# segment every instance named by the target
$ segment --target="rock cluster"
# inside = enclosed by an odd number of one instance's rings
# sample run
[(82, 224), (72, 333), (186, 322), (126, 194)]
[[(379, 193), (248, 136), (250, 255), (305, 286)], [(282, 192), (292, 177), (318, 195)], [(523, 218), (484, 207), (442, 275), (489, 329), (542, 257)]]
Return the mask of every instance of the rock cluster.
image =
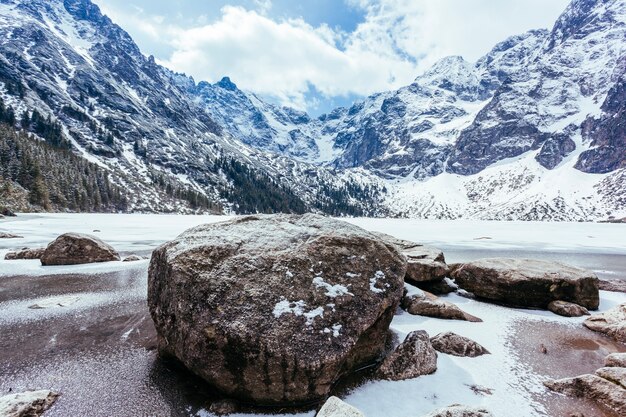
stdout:
[(88, 235), (75, 233), (68, 233), (60, 236), (48, 245), (41, 257), (41, 262), (43, 266), (58, 265), (72, 265), (116, 261), (120, 261), (120, 256), (112, 247), (96, 237)]
[(293, 404), (317, 401), (325, 397), (339, 377), (359, 367), (379, 360), (384, 351), (390, 322), (403, 294), (406, 260), (396, 247), (353, 225), (315, 215), (294, 216), (277, 215), (273, 216), (250, 216), (227, 222), (196, 227), (154, 251), (149, 268), (148, 304), (158, 335), (159, 350), (162, 354), (175, 356), (189, 369), (229, 396), (258, 404)]

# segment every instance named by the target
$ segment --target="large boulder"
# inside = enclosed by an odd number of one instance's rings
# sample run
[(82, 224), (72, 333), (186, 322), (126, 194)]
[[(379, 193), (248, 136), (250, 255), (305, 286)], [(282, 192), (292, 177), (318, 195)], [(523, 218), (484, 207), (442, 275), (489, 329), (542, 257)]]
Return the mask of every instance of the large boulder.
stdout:
[(340, 399), (334, 396), (332, 396), (327, 400), (323, 406), (316, 415), (316, 417), (364, 417), (364, 414), (354, 407), (346, 403)]
[(476, 317), (465, 312), (454, 304), (444, 301), (432, 294), (425, 291), (414, 289), (413, 291), (402, 298), (401, 307), (410, 314), (450, 320), (461, 320), (473, 322), (483, 322), (480, 318)]
[(599, 302), (598, 278), (593, 272), (559, 263), (537, 260), (523, 259), (491, 258), (479, 260), (463, 264), (453, 271), (452, 276), (461, 288), (485, 299), (516, 306), (547, 309), (549, 303), (556, 300), (566, 301), (578, 304), (589, 309), (598, 309)]
[(59, 394), (48, 390), (42, 390), (38, 391), (31, 391), (6, 395), (0, 398), (0, 416), (5, 417), (36, 417), (40, 416), (53, 405), (59, 396)]
[(437, 369), (437, 354), (431, 344), (428, 333), (424, 331), (414, 331), (409, 334), (404, 341), (391, 353), (387, 356), (380, 366), (377, 372), (378, 377), (384, 379), (397, 381), (415, 378), (420, 376), (434, 373)]
[(590, 314), (587, 309), (577, 304), (559, 300), (553, 301), (548, 304), (548, 309), (554, 313), (566, 317), (579, 317)]
[(5, 255), (5, 260), (31, 260), (40, 259), (43, 255), (45, 248), (36, 248), (34, 249), (23, 249), (19, 251), (14, 252), (10, 252)]
[(41, 257), (41, 262), (43, 266), (62, 265), (72, 265), (116, 261), (120, 261), (120, 256), (112, 247), (96, 237), (88, 235), (75, 233), (68, 233), (60, 236), (48, 245)]
[(389, 243), (396, 245), (407, 259), (407, 272), (405, 278), (406, 282), (418, 286), (423, 283), (440, 282), (446, 277), (449, 271), (443, 252), (439, 249), (413, 242), (396, 238), (390, 235), (375, 232), (376, 236)]
[(325, 398), (338, 378), (362, 366), (378, 361), (384, 352), (390, 323), (402, 297), (407, 262), (395, 246), (382, 242), (369, 232), (347, 223), (311, 214), (302, 216), (284, 215), (246, 217), (227, 222), (196, 227), (154, 250), (149, 269), (148, 304), (157, 332), (160, 353), (177, 358), (192, 371), (229, 396), (258, 404), (270, 405), (307, 403)]
[(491, 353), (488, 350), (476, 342), (470, 339), (451, 332), (444, 332), (446, 333), (441, 333), (432, 338), (431, 341), (433, 348), (439, 352), (462, 357), (475, 357)]
[(608, 408), (619, 415), (626, 416), (626, 368), (602, 368), (598, 370), (593, 374), (582, 375), (577, 377), (545, 382), (544, 384), (551, 390), (573, 397), (586, 399)]
[(604, 313), (594, 315), (585, 320), (584, 325), (591, 330), (605, 334), (621, 342), (626, 342), (626, 303), (613, 308)]
[(481, 407), (472, 407), (460, 405), (453, 405), (448, 407), (437, 410), (423, 417), (493, 417), (493, 414), (486, 409)]

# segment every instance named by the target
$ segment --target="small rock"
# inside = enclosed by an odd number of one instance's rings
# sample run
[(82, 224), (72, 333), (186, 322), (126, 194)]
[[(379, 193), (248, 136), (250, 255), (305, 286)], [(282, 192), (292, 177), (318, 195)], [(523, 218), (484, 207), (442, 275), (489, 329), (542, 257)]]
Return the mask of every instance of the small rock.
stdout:
[(41, 258), (41, 262), (43, 266), (58, 265), (72, 265), (116, 261), (120, 260), (119, 254), (109, 245), (96, 237), (88, 235), (75, 233), (67, 233), (59, 237), (48, 245)]
[(430, 341), (428, 334), (424, 331), (414, 331), (407, 336), (404, 342), (399, 345), (392, 353), (387, 356), (380, 367), (377, 372), (378, 377), (384, 379), (397, 381), (415, 378), (422, 375), (433, 374), (437, 369), (437, 354)]
[(45, 250), (44, 248), (37, 248), (35, 249), (25, 249), (15, 252), (10, 252), (5, 255), (5, 260), (31, 260), (40, 259), (43, 254)]
[(626, 293), (626, 280), (599, 280), (599, 289), (601, 290), (613, 292), (619, 292)]
[(593, 315), (584, 321), (583, 325), (591, 330), (605, 334), (621, 342), (626, 342), (626, 303), (614, 308), (604, 313)]
[(123, 262), (134, 262), (143, 260), (144, 259), (139, 256), (135, 255), (131, 255), (123, 259)]
[(402, 298), (401, 307), (410, 314), (444, 319), (457, 320), (463, 320), (473, 322), (483, 322), (480, 318), (471, 315), (461, 310), (458, 306), (440, 299), (434, 295), (425, 291), (421, 291), (416, 294), (406, 296)]
[(238, 407), (236, 403), (230, 400), (221, 400), (219, 401), (213, 402), (209, 408), (210, 412), (219, 416), (227, 415), (235, 413), (238, 411)]
[(16, 215), (14, 212), (7, 208), (3, 208), (1, 209), (0, 210), (0, 215), (2, 215), (8, 217), (16, 217)]
[(6, 217), (4, 215), (0, 214), (0, 219), (4, 219)]
[(608, 367), (621, 367), (626, 368), (626, 353), (612, 353), (605, 358), (605, 366)]
[(0, 239), (20, 239), (24, 237), (22, 236), (16, 235), (4, 232), (0, 232)]
[(453, 405), (448, 407), (437, 410), (423, 417), (493, 417), (493, 414), (486, 409), (481, 407), (472, 407), (460, 405)]
[(462, 357), (475, 357), (490, 353), (488, 350), (476, 342), (470, 339), (451, 332), (445, 332), (437, 335), (431, 339), (432, 346), (439, 352)]
[(364, 414), (354, 407), (346, 403), (340, 399), (334, 396), (333, 396), (328, 399), (320, 410), (316, 415), (316, 417), (364, 417)]
[(99, 233), (102, 231), (98, 229), (95, 229), (91, 232), (95, 233)]
[(40, 416), (54, 404), (60, 394), (47, 390), (40, 390), (38, 391), (31, 391), (7, 395), (0, 398), (0, 416), (5, 417), (36, 417)]
[(478, 297), (515, 306), (545, 309), (551, 301), (560, 300), (576, 303), (589, 309), (597, 309), (599, 305), (599, 299), (598, 278), (593, 272), (559, 263), (540, 260), (521, 259), (493, 258), (479, 260), (466, 263), (455, 269), (451, 276), (459, 287), (474, 294)]
[(564, 301), (556, 300), (558, 301), (552, 301), (548, 306), (548, 310), (549, 310), (558, 315), (569, 317), (580, 317), (586, 315), (590, 315), (589, 311), (585, 308), (577, 304)]

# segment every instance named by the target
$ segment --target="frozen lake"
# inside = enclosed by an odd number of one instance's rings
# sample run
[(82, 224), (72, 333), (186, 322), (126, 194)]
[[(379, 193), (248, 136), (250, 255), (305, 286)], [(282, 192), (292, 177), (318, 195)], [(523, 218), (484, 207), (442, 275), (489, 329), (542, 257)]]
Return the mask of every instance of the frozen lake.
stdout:
[[(63, 394), (47, 416), (87, 415), (94, 416), (152, 415), (157, 416), (212, 416), (206, 410), (215, 396), (206, 385), (174, 364), (159, 359), (155, 352), (155, 332), (145, 303), (148, 260), (126, 264), (120, 262), (72, 267), (41, 267), (38, 261), (0, 261), (0, 394), (29, 389), (53, 389)], [(587, 373), (600, 367), (605, 354), (626, 348), (583, 328), (581, 319), (567, 319), (546, 312), (505, 308), (452, 295), (446, 297), (469, 313), (482, 318), (484, 323), (448, 321), (398, 314), (391, 327), (401, 340), (412, 330), (423, 329), (434, 335), (443, 331), (453, 331), (476, 340), (493, 354), (477, 358), (460, 358), (439, 354), (437, 373), (405, 382), (365, 381), (340, 393), (344, 399), (362, 410), (369, 417), (418, 417), (440, 407), (456, 403), (486, 406), (498, 417), (566, 416), (583, 411), (586, 417), (609, 416), (591, 405), (547, 393), (541, 384), (543, 380)], [(490, 256), (512, 256), (559, 260), (594, 270), (605, 279), (626, 279), (626, 225), (582, 223), (546, 223), (396, 220), (392, 219), (348, 219), (359, 226), (443, 248), (450, 263)], [(44, 246), (61, 233), (76, 232), (95, 234), (124, 254), (148, 255), (156, 247), (192, 226), (229, 219), (217, 216), (124, 215), (92, 215), (58, 214), (54, 215), (28, 215), (0, 220), (0, 231), (22, 235), (23, 239), (0, 239), (0, 260), (9, 249)], [(601, 292), (601, 311), (626, 301), (626, 294)], [(550, 354), (544, 355), (538, 347), (544, 343)], [(36, 304), (52, 307), (41, 309), (28, 308)], [(490, 388), (493, 393), (487, 394), (475, 388)], [(314, 412), (302, 412), (295, 415), (311, 417)]]

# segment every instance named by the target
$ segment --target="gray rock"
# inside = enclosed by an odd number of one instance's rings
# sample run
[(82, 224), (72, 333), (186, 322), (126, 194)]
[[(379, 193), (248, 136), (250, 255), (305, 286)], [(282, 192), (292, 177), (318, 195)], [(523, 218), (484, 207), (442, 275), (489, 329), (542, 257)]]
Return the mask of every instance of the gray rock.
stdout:
[(613, 292), (621, 292), (626, 293), (626, 281), (622, 280), (602, 280), (602, 278), (599, 282), (599, 289), (601, 290)]
[(114, 261), (120, 261), (119, 255), (112, 247), (96, 237), (88, 235), (75, 233), (68, 233), (58, 237), (57, 239), (49, 244), (41, 257), (41, 262), (43, 266), (58, 265), (70, 265), (94, 263)]
[(131, 255), (123, 259), (123, 262), (135, 262), (143, 260), (144, 259), (139, 256), (135, 255)]
[(432, 346), (439, 352), (462, 357), (475, 357), (491, 353), (478, 343), (470, 339), (451, 332), (445, 332), (437, 335), (431, 339)]
[(209, 410), (210, 412), (219, 416), (227, 415), (235, 413), (238, 411), (238, 407), (236, 403), (232, 401), (228, 400), (221, 400), (214, 402), (210, 405)]
[(9, 233), (4, 232), (0, 232), (0, 239), (16, 239), (23, 238), (23, 236), (16, 235)]
[(424, 331), (414, 331), (407, 336), (404, 342), (399, 345), (392, 353), (387, 356), (377, 371), (377, 376), (384, 379), (397, 381), (415, 378), (420, 376), (434, 373), (437, 369), (437, 354), (430, 341), (428, 334)]
[(437, 410), (422, 417), (493, 417), (493, 414), (486, 409), (481, 407), (472, 407), (460, 405), (453, 405), (448, 407)]
[(548, 305), (548, 309), (554, 313), (566, 317), (580, 317), (586, 315), (590, 315), (589, 311), (585, 308), (577, 304), (564, 301), (556, 300), (558, 301), (553, 301)]
[(586, 320), (583, 324), (591, 330), (605, 334), (621, 342), (626, 342), (626, 303), (614, 308), (604, 313), (593, 315)]
[(31, 260), (40, 259), (43, 255), (45, 248), (26, 249), (26, 248), (16, 252), (10, 252), (5, 255), (5, 260)]
[(491, 258), (479, 260), (464, 264), (453, 271), (452, 276), (458, 285), (465, 290), (485, 299), (522, 307), (541, 308), (547, 308), (550, 302), (558, 300), (572, 302), (590, 309), (598, 309), (599, 302), (598, 278), (594, 273), (578, 268), (554, 262), (526, 259)]
[(41, 390), (37, 391), (31, 391), (7, 395), (0, 398), (0, 416), (5, 417), (36, 417), (40, 416), (53, 405), (59, 396), (59, 394), (48, 390)]
[(612, 353), (605, 358), (605, 366), (608, 367), (619, 367), (626, 368), (626, 353)]
[(483, 322), (480, 318), (476, 317), (465, 312), (454, 304), (444, 301), (432, 294), (425, 291), (420, 291), (419, 293), (405, 296), (402, 298), (401, 307), (410, 314), (452, 320), (461, 320), (473, 322)]
[(548, 381), (543, 384), (551, 390), (573, 397), (587, 399), (610, 409), (619, 415), (626, 415), (626, 368), (601, 368), (594, 374), (587, 374), (572, 378), (567, 378), (554, 381)]
[(364, 417), (364, 414), (354, 407), (346, 403), (340, 399), (334, 396), (332, 396), (327, 400), (323, 406), (316, 415), (316, 417)]
[(402, 296), (407, 262), (395, 246), (382, 242), (369, 232), (344, 222), (309, 214), (303, 216), (283, 215), (246, 217), (227, 222), (196, 227), (154, 251), (149, 268), (148, 305), (157, 330), (159, 350), (162, 354), (175, 356), (192, 371), (229, 396), (258, 404), (294, 404), (318, 401), (327, 396), (332, 385), (343, 375), (364, 365), (378, 361), (385, 350), (388, 328)]

